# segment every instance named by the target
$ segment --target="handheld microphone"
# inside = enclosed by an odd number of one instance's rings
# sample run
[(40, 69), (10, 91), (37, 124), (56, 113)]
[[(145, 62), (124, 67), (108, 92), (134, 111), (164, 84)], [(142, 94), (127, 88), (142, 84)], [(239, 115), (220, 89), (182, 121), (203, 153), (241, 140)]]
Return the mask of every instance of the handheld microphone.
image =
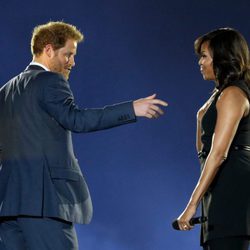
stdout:
[[(196, 224), (201, 224), (207, 221), (207, 217), (200, 216), (202, 217), (197, 217), (191, 218), (189, 222), (191, 226), (194, 226)], [(176, 230), (180, 230), (177, 218), (176, 221), (175, 219), (172, 223), (172, 227)]]

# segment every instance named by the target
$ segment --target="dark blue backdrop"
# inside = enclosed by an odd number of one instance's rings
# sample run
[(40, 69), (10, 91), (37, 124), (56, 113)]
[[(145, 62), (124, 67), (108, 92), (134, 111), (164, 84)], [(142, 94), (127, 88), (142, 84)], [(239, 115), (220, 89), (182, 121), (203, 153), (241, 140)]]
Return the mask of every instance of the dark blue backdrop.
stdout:
[(136, 123), (106, 131), (74, 136), (76, 154), (89, 183), (94, 205), (94, 218), (90, 225), (77, 226), (80, 246), (80, 250), (192, 250), (199, 249), (199, 226), (189, 232), (178, 232), (171, 229), (171, 220), (180, 214), (186, 204), (199, 176), (199, 166), (195, 150), (196, 112), (208, 96), (214, 84), (202, 80), (193, 50), (193, 42), (196, 37), (214, 28), (230, 26), (240, 30), (249, 42), (249, 0), (238, 0), (231, 3), (227, 0), (209, 0), (205, 1), (191, 0), (170, 1), (166, 0), (81, 0), (75, 1), (57, 0), (29, 1), (11, 0), (5, 1), (1, 0), (1, 68), (0, 81), (3, 85), (9, 78), (23, 70), (31, 59), (29, 44), (33, 27), (51, 20), (62, 20), (76, 25), (85, 35), (85, 42), (79, 45), (75, 68), (71, 74), (70, 83), (80, 107), (98, 107), (117, 102), (143, 97), (155, 93), (169, 103), (165, 116), (153, 121), (141, 119)]

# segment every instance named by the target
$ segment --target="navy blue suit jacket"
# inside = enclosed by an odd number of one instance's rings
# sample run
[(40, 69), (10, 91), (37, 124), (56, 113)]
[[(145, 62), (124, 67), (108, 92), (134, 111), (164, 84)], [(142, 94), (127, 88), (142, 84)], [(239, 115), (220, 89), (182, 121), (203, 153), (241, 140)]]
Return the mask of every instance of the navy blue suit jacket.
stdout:
[(62, 75), (44, 70), (40, 66), (30, 65), (26, 70), (6, 83), (0, 90), (0, 150), (1, 154), (0, 177), (0, 217), (25, 215), (32, 216), (45, 216), (59, 218), (76, 223), (89, 223), (92, 216), (92, 205), (88, 188), (73, 151), (71, 132), (87, 132), (105, 129), (136, 121), (132, 102), (122, 103), (98, 109), (80, 109), (75, 103), (69, 84)]

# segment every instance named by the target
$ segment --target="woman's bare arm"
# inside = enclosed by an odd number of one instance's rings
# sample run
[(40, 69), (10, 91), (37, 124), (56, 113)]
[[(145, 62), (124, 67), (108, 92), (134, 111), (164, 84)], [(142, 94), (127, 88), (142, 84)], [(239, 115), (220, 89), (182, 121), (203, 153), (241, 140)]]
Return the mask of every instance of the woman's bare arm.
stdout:
[(186, 224), (190, 229), (191, 227), (189, 221), (193, 216), (200, 201), (204, 194), (207, 190), (217, 173), (221, 165), (226, 158), (233, 139), (237, 130), (240, 121), (242, 117), (246, 115), (249, 111), (249, 102), (242, 90), (234, 86), (232, 86), (225, 89), (222, 93), (216, 104), (217, 112), (217, 118), (215, 130), (213, 138), (212, 145), (211, 149), (204, 166), (203, 170), (196, 186), (193, 192), (186, 208), (179, 218), (179, 224), (181, 228)]

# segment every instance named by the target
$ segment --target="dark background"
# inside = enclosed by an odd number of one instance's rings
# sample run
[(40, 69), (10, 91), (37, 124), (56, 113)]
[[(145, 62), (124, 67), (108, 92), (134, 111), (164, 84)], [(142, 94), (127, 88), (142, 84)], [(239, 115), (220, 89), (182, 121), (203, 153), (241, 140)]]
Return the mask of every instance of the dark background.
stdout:
[(71, 73), (70, 84), (80, 107), (101, 107), (107, 104), (136, 99), (157, 93), (158, 97), (165, 100), (169, 103), (164, 116), (157, 120), (139, 119), (137, 123), (109, 130), (87, 134), (74, 134), (75, 151), (89, 185), (94, 205), (94, 216), (91, 225), (76, 225), (79, 237), (80, 250), (199, 250), (199, 225), (189, 232), (180, 232), (172, 230), (171, 223), (183, 210), (197, 181), (199, 174), (199, 166), (195, 149), (196, 112), (212, 91), (214, 83), (203, 81), (193, 49), (193, 42), (199, 36), (215, 28), (230, 26), (240, 30), (249, 42), (250, 40), (249, 27), (249, 1), (209, 0), (205, 1), (191, 0), (170, 1), (166, 0), (88, 0), (68, 1), (48, 0), (40, 1), (0, 0), (1, 14), (0, 20), (1, 36), (1, 64), (0, 81), (2, 85), (11, 77), (22, 71), (31, 60), (30, 47), (31, 32), (34, 26), (51, 21), (63, 20), (77, 26), (85, 34), (85, 43), (79, 44), (75, 70)]

